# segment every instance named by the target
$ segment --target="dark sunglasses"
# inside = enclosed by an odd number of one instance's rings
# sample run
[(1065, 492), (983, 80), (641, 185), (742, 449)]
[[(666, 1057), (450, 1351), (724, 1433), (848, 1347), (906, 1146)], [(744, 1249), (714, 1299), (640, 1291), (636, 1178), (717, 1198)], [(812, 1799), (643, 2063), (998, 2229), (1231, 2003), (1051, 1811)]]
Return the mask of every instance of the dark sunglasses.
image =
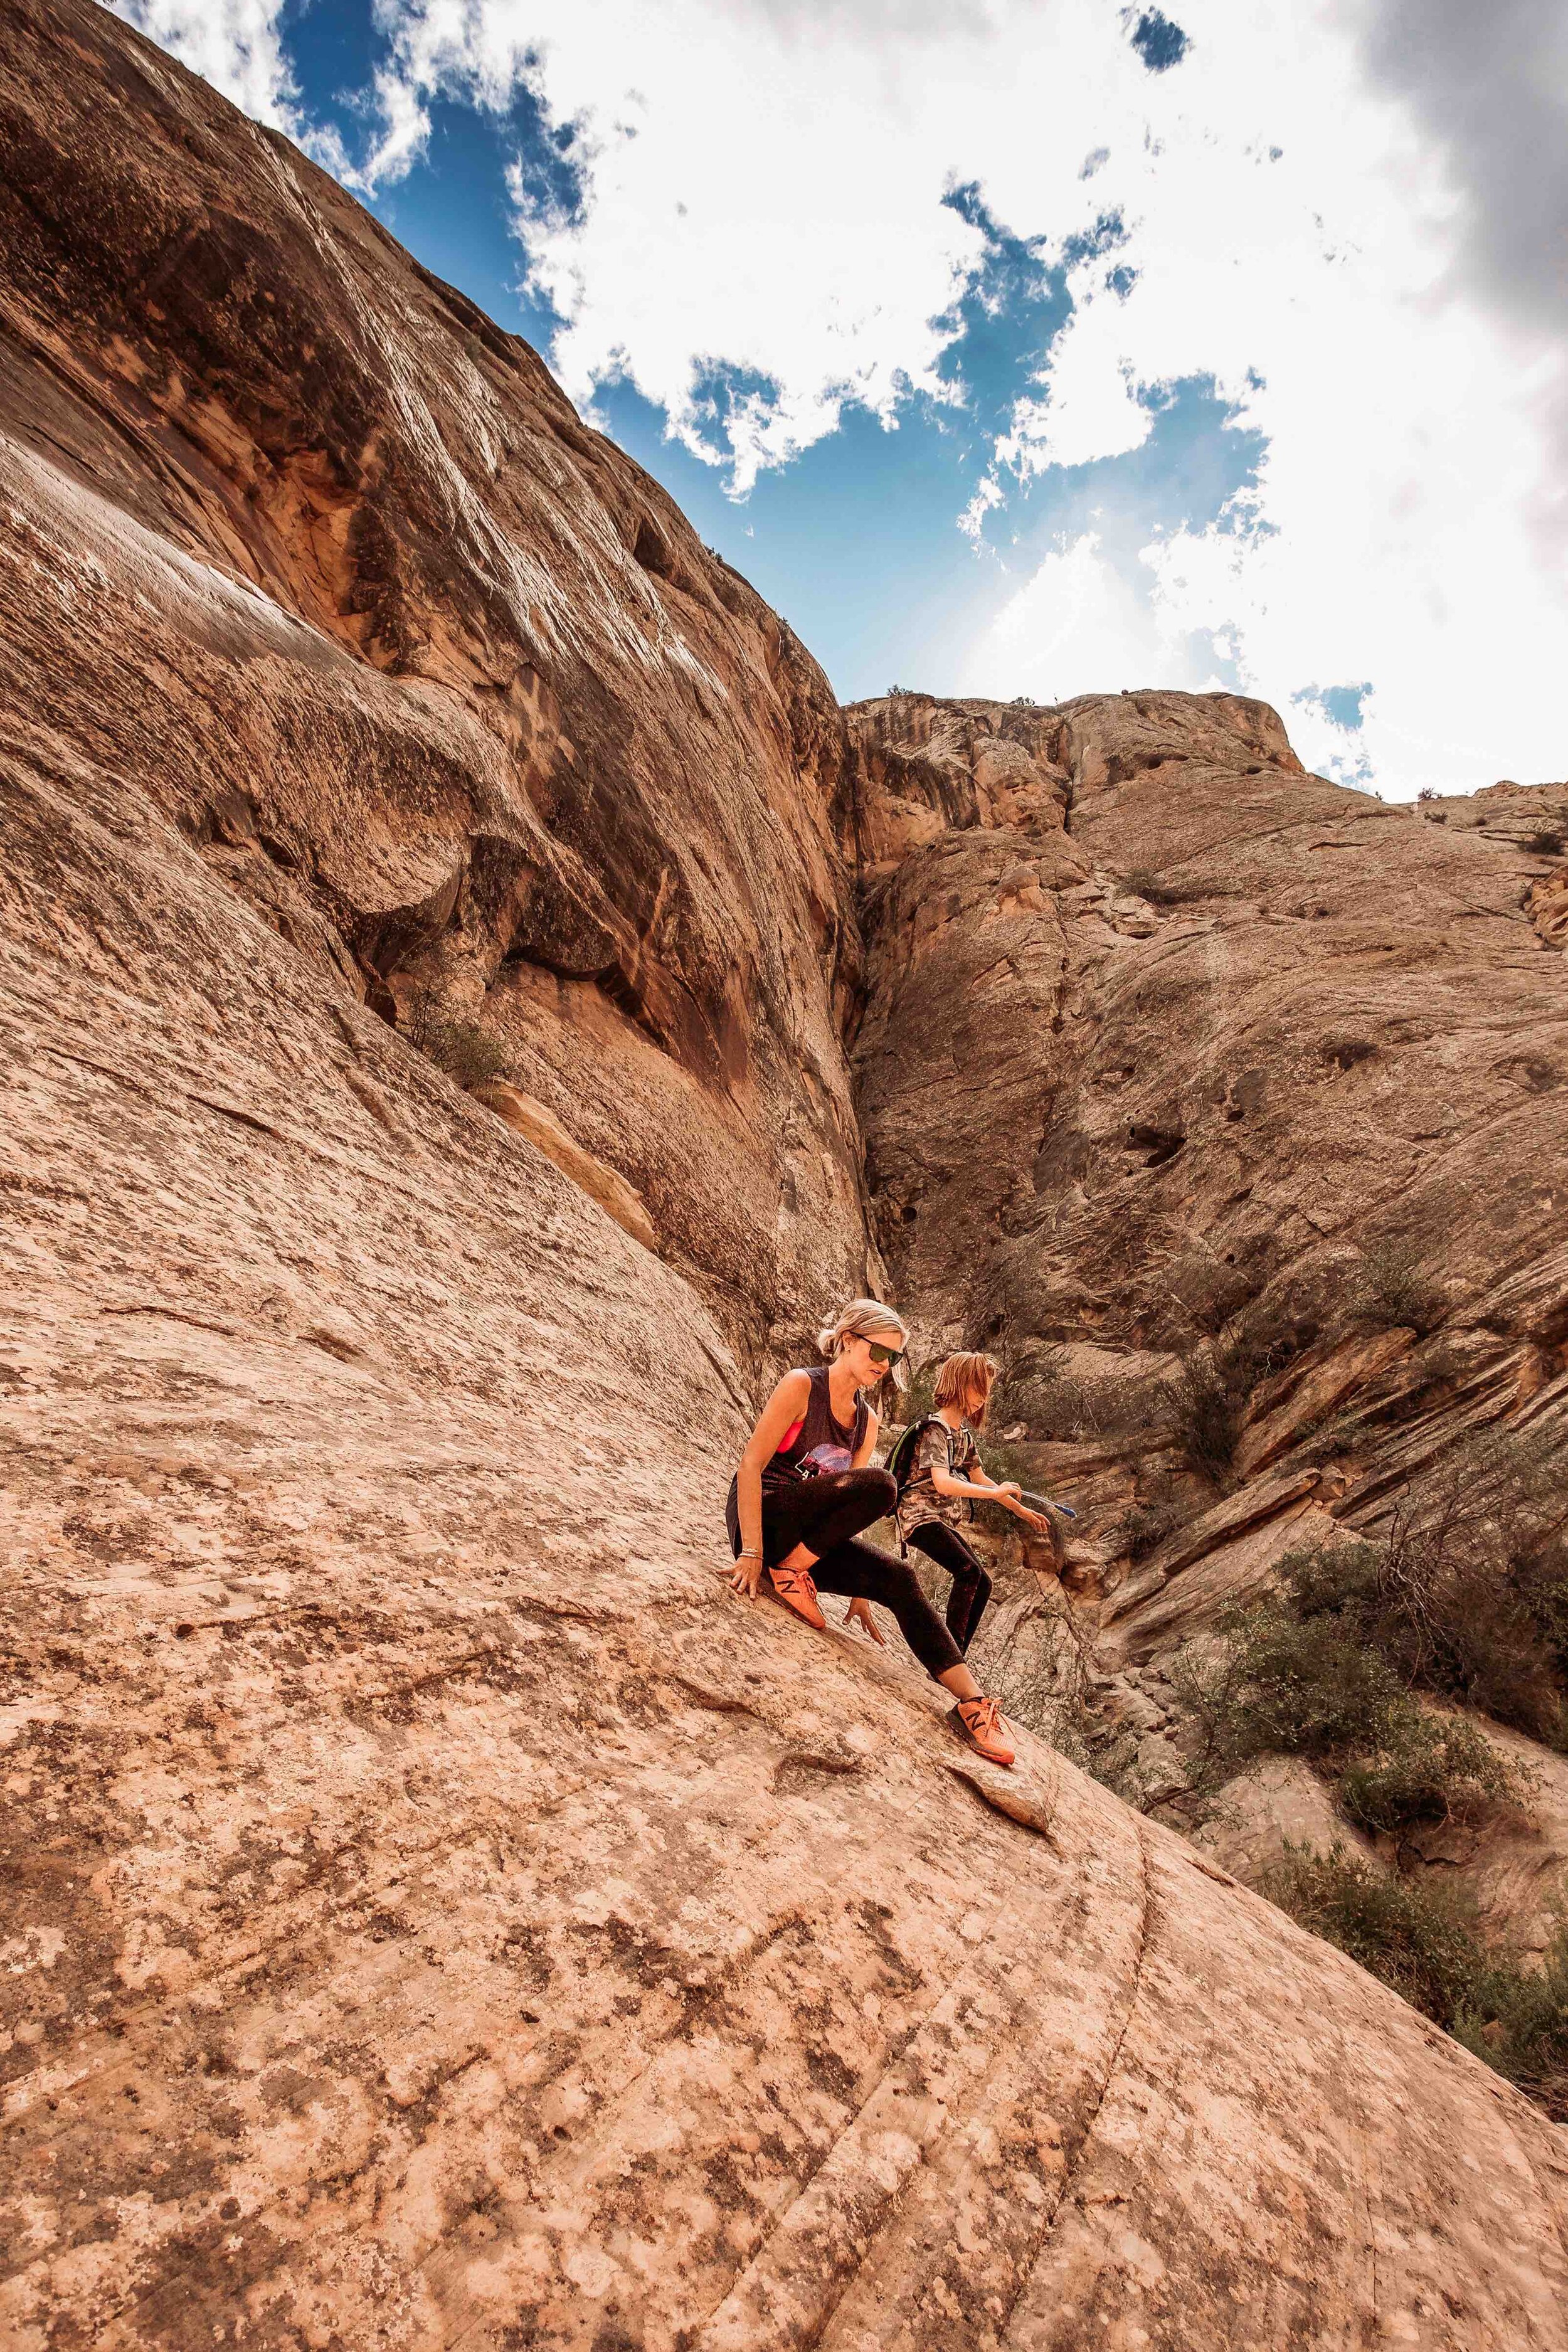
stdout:
[(892, 1349), (881, 1344), (867, 1341), (868, 1352), (873, 1363), (884, 1368), (890, 1370), (905, 1360), (908, 1349)]

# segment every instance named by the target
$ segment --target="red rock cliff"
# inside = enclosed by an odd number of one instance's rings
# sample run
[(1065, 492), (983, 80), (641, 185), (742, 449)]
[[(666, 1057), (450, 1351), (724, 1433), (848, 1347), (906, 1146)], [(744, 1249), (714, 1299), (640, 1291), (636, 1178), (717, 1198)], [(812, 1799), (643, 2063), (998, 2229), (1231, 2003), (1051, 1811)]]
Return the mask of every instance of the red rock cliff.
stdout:
[[(1363, 1974), (1032, 1740), (1011, 1780), (970, 1769), (911, 1668), (737, 1603), (722, 1588), (717, 1514), (748, 1411), (747, 1368), (864, 1269), (857, 1137), (838, 1036), (858, 961), (841, 863), (841, 721), (813, 664), (627, 461), (582, 430), (533, 358), (426, 278), (329, 182), (86, 0), (5, 0), (0, 593), (8, 645), (3, 708), (4, 1433), (5, 2136), (0, 2335), (21, 2347), (753, 2347), (1422, 2345), (1497, 2352), (1568, 2345), (1568, 2166), (1544, 2117)], [(503, 1047), (543, 1150), (463, 1091), (384, 1016), (421, 1005)], [(995, 792), (1054, 800), (1058, 751), (1025, 743)]]

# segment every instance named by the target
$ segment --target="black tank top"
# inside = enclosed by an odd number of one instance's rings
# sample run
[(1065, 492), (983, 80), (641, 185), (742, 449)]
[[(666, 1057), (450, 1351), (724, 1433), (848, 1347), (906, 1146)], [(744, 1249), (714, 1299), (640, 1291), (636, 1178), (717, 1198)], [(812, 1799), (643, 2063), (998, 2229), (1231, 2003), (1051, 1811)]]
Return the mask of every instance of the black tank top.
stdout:
[[(865, 1437), (869, 1410), (863, 1396), (858, 1394), (852, 1427), (847, 1431), (831, 1413), (828, 1366), (807, 1369), (810, 1391), (805, 1412), (762, 1473), (763, 1491), (790, 1485), (803, 1477), (848, 1468)], [(731, 1481), (726, 1508), (726, 1525), (732, 1551), (738, 1556), (742, 1541), (739, 1520), (737, 1474)]]
[(864, 1439), (869, 1410), (863, 1395), (857, 1394), (852, 1425), (847, 1428), (833, 1416), (829, 1390), (830, 1368), (825, 1365), (807, 1370), (810, 1391), (804, 1414), (763, 1470), (764, 1484), (848, 1469)]

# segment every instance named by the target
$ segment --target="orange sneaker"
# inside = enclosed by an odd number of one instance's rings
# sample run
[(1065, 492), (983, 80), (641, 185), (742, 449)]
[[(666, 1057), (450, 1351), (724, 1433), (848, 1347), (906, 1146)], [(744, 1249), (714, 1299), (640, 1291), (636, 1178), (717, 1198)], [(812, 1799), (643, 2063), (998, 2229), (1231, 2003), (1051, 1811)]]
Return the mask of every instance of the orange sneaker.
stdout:
[(815, 1583), (808, 1571), (773, 1564), (764, 1571), (772, 1586), (772, 1596), (782, 1602), (816, 1630), (826, 1630), (826, 1621), (819, 1606)]
[(949, 1719), (984, 1759), (1003, 1767), (1011, 1767), (1016, 1759), (1015, 1751), (1005, 1739), (998, 1702), (982, 1696), (970, 1700), (959, 1700)]

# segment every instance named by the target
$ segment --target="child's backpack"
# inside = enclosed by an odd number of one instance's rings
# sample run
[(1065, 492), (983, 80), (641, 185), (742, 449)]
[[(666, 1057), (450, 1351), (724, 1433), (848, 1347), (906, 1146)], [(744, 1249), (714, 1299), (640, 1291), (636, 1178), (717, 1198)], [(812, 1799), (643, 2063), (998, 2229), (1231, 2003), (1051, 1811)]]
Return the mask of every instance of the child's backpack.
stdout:
[(925, 1414), (903, 1431), (896, 1441), (884, 1466), (893, 1478), (897, 1494), (901, 1496), (914, 1470), (919, 1442), (923, 1431), (941, 1418), (934, 1412)]

